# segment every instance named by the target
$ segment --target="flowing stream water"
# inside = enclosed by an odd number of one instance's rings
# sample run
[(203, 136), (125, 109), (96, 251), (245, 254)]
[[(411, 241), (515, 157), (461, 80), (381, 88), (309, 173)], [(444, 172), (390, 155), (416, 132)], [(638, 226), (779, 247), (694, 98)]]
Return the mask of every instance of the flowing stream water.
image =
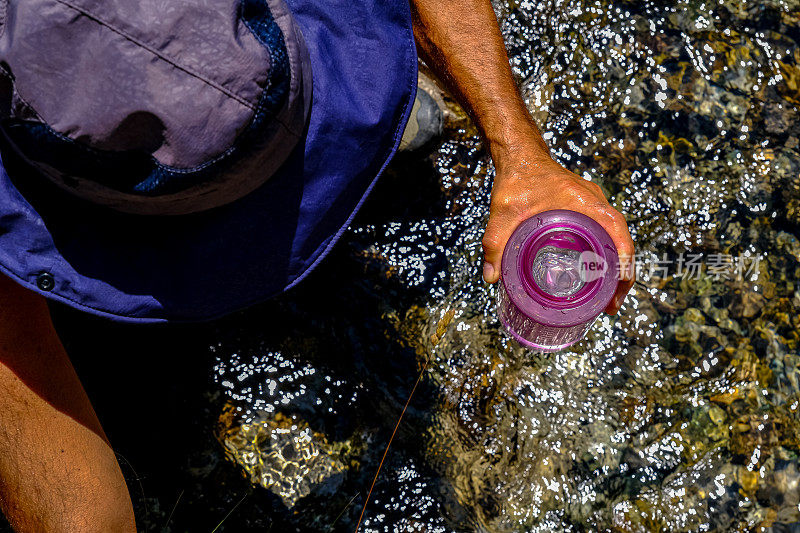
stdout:
[[(397, 161), (378, 197), (352, 227), (344, 244), (353, 273), (343, 277), (334, 299), (343, 315), (334, 320), (319, 312), (300, 311), (296, 320), (318, 322), (290, 333), (280, 350), (230, 354), (230, 347), (219, 346), (218, 381), (233, 401), (220, 441), (251, 477), (298, 511), (295, 525), (352, 529), (378, 458), (423, 361), (430, 360), (421, 391), (402, 425), (367, 510), (363, 531), (661, 531), (800, 530), (798, 304), (800, 196), (800, 4), (795, 0), (749, 0), (617, 1), (559, 0), (496, 3), (512, 62), (528, 105), (560, 163), (601, 185), (629, 223), (640, 257), (639, 280), (618, 317), (601, 317), (581, 344), (556, 355), (533, 354), (503, 335), (495, 313), (495, 289), (480, 282), (480, 242), (494, 170), (473, 129), (457, 114), (447, 137), (426, 164)], [(329, 272), (323, 284), (336, 284), (337, 274)]]

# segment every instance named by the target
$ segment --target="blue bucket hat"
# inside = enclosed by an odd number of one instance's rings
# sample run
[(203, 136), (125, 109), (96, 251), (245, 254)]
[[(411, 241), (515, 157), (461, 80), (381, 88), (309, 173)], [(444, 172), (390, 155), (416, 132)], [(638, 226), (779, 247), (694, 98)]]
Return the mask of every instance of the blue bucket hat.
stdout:
[(121, 320), (152, 322), (208, 319), (254, 304), (298, 283), (325, 256), (347, 226), (397, 148), (415, 96), (417, 64), (408, 2), (308, 0), (139, 0), (7, 0), (0, 17), (0, 271), (36, 292), (84, 311)]

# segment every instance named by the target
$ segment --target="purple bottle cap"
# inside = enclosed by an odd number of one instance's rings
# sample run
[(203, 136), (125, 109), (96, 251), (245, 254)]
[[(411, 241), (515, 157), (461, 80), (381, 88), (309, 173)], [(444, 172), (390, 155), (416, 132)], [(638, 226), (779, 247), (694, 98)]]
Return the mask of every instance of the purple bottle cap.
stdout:
[(580, 340), (593, 322), (607, 306), (614, 294), (618, 283), (618, 256), (614, 243), (602, 226), (588, 216), (569, 210), (551, 210), (534, 216), (520, 224), (506, 245), (502, 259), (500, 295), (500, 318), (512, 335), (526, 346), (545, 351), (557, 351)]

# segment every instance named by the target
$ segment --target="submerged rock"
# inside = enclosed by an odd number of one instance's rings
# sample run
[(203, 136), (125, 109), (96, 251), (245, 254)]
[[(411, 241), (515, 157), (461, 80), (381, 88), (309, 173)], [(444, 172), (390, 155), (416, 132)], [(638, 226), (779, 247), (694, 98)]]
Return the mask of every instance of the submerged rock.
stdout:
[(302, 498), (313, 492), (318, 495), (333, 494), (341, 484), (353, 451), (351, 441), (329, 443), (324, 435), (312, 431), (307, 422), (295, 417), (288, 417), (279, 413), (274, 415), (264, 413), (249, 422), (237, 424), (235, 420), (235, 406), (229, 405), (221, 416), (218, 437), (228, 458), (239, 465), (252, 482), (269, 490), (279, 497), (286, 507), (291, 508)]

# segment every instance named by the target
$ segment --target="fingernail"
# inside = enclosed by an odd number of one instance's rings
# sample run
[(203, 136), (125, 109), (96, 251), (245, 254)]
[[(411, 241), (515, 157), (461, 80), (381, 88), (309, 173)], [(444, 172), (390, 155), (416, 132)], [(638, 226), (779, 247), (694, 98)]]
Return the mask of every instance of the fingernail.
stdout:
[(492, 264), (488, 262), (484, 262), (483, 269), (483, 277), (486, 282), (489, 282), (494, 279), (495, 270)]

